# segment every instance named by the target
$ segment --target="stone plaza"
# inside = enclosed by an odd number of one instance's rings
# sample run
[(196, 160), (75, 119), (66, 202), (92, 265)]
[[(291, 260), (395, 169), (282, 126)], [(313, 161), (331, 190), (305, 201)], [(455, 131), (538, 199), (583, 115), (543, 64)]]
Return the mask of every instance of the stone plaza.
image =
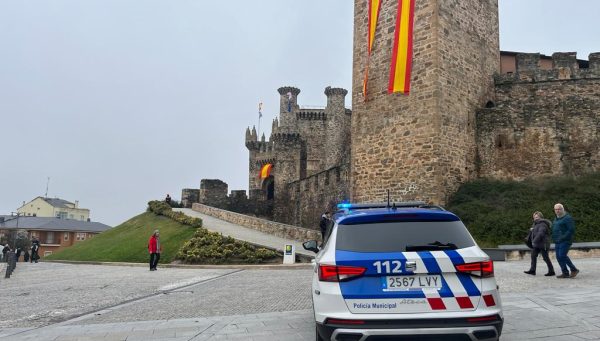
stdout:
[[(0, 340), (293, 340), (314, 340), (314, 326), (311, 307), (310, 287), (312, 268), (310, 264), (301, 264), (296, 266), (202, 267), (197, 266), (159, 267), (159, 271), (149, 272), (145, 265), (70, 264), (42, 262), (37, 264), (20, 263), (10, 279), (0, 279)], [(600, 340), (600, 290), (598, 290), (600, 258), (574, 259), (582, 273), (575, 279), (560, 279), (526, 275), (521, 272), (529, 267), (527, 261), (496, 262), (496, 277), (500, 287), (505, 313), (505, 324), (501, 340)], [(545, 269), (540, 267), (537, 272), (542, 273)]]

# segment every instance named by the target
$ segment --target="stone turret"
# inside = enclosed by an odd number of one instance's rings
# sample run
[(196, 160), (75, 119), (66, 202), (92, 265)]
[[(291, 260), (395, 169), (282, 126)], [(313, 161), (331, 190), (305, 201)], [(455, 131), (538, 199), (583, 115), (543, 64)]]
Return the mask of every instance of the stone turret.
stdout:
[(284, 128), (288, 131), (295, 131), (295, 116), (294, 112), (299, 109), (297, 102), (297, 97), (300, 93), (300, 89), (294, 87), (286, 86), (278, 89), (280, 96), (280, 128)]
[(327, 97), (327, 105), (325, 109), (325, 114), (327, 118), (326, 148), (325, 151), (326, 154), (325, 169), (332, 168), (348, 161), (349, 154), (350, 136), (349, 132), (351, 122), (349, 112), (347, 113), (345, 106), (345, 97), (348, 93), (347, 89), (327, 87), (324, 92)]

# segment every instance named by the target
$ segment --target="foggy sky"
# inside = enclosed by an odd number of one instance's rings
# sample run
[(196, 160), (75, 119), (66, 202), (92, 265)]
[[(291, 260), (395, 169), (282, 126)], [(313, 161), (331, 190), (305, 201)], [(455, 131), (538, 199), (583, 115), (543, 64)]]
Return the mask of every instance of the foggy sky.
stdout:
[[(81, 207), (91, 209), (91, 219), (114, 226), (143, 211), (148, 200), (163, 198), (168, 193), (179, 201), (182, 188), (198, 188), (201, 178), (219, 178), (228, 183), (230, 189), (247, 189), (248, 152), (244, 145), (245, 128), (258, 123), (258, 101), (264, 102), (261, 130), (269, 134), (271, 122), (279, 110), (277, 87), (291, 85), (300, 88), (299, 102), (300, 106), (324, 106), (326, 101), (323, 91), (326, 85), (351, 89), (352, 68), (353, 1), (347, 0), (174, 1), (138, 0), (50, 0), (46, 1), (0, 0), (0, 112), (2, 132), (0, 179), (0, 215), (13, 213), (23, 202), (43, 195), (50, 176), (48, 196), (79, 202)], [(545, 53), (575, 51), (582, 60), (600, 48), (597, 44), (600, 28), (596, 16), (600, 11), (600, 2), (592, 0), (569, 2), (569, 9), (559, 0), (500, 0), (500, 43), (503, 50)], [(351, 98), (347, 95), (346, 105), (351, 106)]]

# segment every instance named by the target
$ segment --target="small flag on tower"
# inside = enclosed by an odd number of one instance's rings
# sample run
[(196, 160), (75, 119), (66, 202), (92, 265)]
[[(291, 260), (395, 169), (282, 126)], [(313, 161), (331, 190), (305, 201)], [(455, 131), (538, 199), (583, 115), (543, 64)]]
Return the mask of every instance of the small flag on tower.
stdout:
[(259, 118), (261, 118), (263, 116), (262, 113), (262, 107), (263, 103), (261, 102), (259, 102), (258, 110), (259, 114)]

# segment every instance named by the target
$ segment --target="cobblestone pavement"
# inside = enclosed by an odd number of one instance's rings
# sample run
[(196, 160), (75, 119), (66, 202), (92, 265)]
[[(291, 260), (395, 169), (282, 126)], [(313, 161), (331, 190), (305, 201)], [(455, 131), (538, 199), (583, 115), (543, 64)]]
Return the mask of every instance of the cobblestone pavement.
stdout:
[[(91, 301), (99, 299), (100, 295), (88, 293), (90, 285), (96, 281), (107, 282), (103, 277), (112, 277), (112, 273), (120, 274), (121, 281), (111, 281), (116, 293), (119, 288), (138, 298), (120, 305), (111, 302), (106, 309), (68, 320), (65, 314), (53, 320), (63, 322), (42, 326), (53, 321), (28, 320), (29, 326), (21, 320), (20, 329), (10, 328), (0, 329), (0, 337), (9, 340), (283, 340), (314, 340), (314, 328), (310, 299), (310, 285), (311, 269), (281, 270), (235, 270), (161, 269), (149, 276), (133, 267), (52, 264), (40, 263), (53, 277), (42, 286), (46, 288), (69, 285), (78, 290), (64, 291), (53, 289), (49, 292), (34, 291), (25, 296), (45, 311), (54, 311), (63, 298), (69, 301)], [(581, 271), (577, 279), (559, 279), (540, 276), (529, 276), (522, 273), (528, 266), (528, 262), (520, 261), (494, 263), (506, 315), (502, 341), (523, 340), (600, 340), (600, 283), (599, 259), (580, 259), (574, 261)], [(13, 307), (26, 305), (25, 303), (13, 304), (6, 294), (19, 291), (26, 280), (31, 280), (30, 273), (42, 271), (31, 267), (23, 267), (15, 276), (0, 283), (0, 306), (3, 312), (6, 303)], [(124, 273), (131, 273), (131, 277), (139, 277), (140, 287), (126, 283)], [(78, 313), (83, 314), (92, 310), (86, 305), (80, 305)], [(1, 325), (14, 327), (1, 313)], [(156, 282), (145, 285), (142, 276)], [(8, 280), (13, 290), (5, 290)], [(79, 280), (89, 276), (96, 280)], [(90, 287), (95, 291), (99, 290), (95, 284)], [(168, 290), (162, 294), (160, 288)]]
[(210, 279), (235, 271), (231, 269), (161, 269), (150, 272), (146, 266), (120, 266), (78, 265), (42, 262), (35, 264), (20, 262), (9, 280), (0, 277), (0, 328), (13, 327), (35, 327), (67, 319), (88, 312), (177, 287)]

